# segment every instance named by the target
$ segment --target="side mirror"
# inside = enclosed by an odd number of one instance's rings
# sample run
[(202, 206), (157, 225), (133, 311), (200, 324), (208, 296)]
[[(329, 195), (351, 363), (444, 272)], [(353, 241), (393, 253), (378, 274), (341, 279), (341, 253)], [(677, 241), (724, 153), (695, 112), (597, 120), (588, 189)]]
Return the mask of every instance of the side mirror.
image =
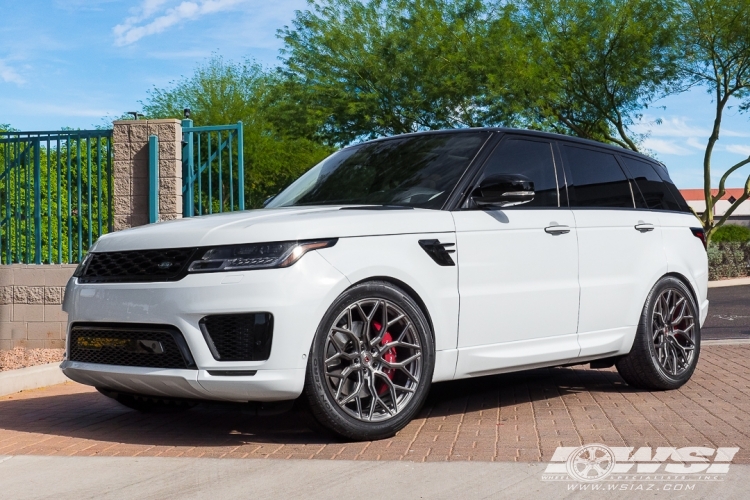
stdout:
[(530, 202), (534, 199), (535, 195), (533, 181), (522, 175), (496, 175), (484, 179), (476, 189), (471, 193), (471, 200), (480, 208), (495, 208), (512, 206)]
[(264, 208), (278, 195), (273, 195), (264, 200), (263, 204), (262, 202), (262, 207)]

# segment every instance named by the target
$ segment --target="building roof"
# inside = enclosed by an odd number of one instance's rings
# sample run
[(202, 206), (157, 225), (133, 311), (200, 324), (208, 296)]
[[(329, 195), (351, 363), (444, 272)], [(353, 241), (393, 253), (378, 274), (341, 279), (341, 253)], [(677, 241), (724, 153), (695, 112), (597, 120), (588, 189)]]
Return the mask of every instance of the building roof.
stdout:
[[(704, 201), (704, 191), (701, 187), (697, 189), (679, 189), (686, 201)], [(731, 196), (738, 200), (744, 193), (744, 188), (727, 188), (725, 193), (721, 199), (724, 200), (728, 200)], [(714, 196), (718, 193), (718, 189), (712, 189), (711, 191)]]

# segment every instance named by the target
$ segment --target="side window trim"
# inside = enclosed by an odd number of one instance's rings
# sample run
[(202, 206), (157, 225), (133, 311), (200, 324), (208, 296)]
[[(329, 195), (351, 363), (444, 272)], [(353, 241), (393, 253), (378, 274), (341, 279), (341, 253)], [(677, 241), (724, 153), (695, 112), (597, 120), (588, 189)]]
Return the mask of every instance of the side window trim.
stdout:
[(630, 188), (631, 192), (631, 196), (633, 203), (633, 208), (636, 210), (644, 210), (639, 208), (636, 202), (636, 191), (640, 195), (645, 204), (645, 198), (642, 193), (640, 189), (637, 185), (634, 178), (627, 167), (620, 154), (613, 153), (618, 164), (625, 175), (628, 181)]
[[(632, 174), (627, 165), (624, 158), (620, 153), (616, 155), (617, 160), (628, 179), (631, 186), (631, 190), (633, 193), (634, 207), (636, 210), (647, 211), (654, 211), (648, 205), (646, 197), (643, 193), (635, 180), (635, 178)], [(645, 208), (639, 208), (635, 202), (636, 191), (638, 193)]]
[[(562, 196), (564, 193), (565, 201), (564, 208), (570, 208), (570, 200), (568, 186), (568, 179), (570, 176), (563, 160), (561, 148), (558, 140), (552, 141), (553, 153), (553, 157), (555, 158), (556, 174), (558, 185), (558, 203), (560, 207), (563, 207), (563, 201)], [(559, 187), (562, 183), (564, 189), (562, 193)]]

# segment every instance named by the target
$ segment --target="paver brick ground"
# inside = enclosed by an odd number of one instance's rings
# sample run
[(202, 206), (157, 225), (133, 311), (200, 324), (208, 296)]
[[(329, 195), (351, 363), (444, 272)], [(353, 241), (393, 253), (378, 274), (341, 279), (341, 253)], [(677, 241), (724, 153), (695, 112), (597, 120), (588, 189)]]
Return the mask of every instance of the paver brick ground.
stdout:
[(432, 461), (461, 460), (534, 462), (549, 460), (556, 447), (598, 443), (614, 446), (650, 447), (671, 446), (741, 447), (733, 462), (750, 464), (750, 345), (710, 345), (703, 348), (697, 370), (690, 382), (678, 391), (644, 392), (627, 387), (614, 370), (593, 370), (582, 367), (555, 368), (436, 384), (419, 416), (393, 438), (375, 442), (353, 443), (341, 442), (308, 430), (303, 413), (294, 412), (268, 417), (256, 417), (242, 405), (203, 405), (180, 414), (143, 414), (127, 409), (86, 386), (70, 383), (0, 398), (0, 455), (125, 456), (346, 459)]

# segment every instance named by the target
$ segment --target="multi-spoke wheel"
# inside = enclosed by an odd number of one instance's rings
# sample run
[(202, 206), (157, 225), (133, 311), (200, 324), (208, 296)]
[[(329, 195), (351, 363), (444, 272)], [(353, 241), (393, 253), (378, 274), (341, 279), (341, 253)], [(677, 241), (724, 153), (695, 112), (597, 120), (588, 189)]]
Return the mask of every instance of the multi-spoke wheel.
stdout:
[(378, 281), (360, 284), (345, 292), (329, 310), (321, 324), (312, 347), (306, 380), (306, 394), (315, 418), (325, 427), (339, 435), (351, 439), (376, 439), (392, 435), (408, 423), (424, 401), (430, 384), (434, 362), (434, 346), (428, 323), (422, 311), (410, 296), (392, 284)]
[(696, 304), (691, 293), (682, 282), (672, 277), (666, 277), (659, 281), (651, 291), (645, 305), (632, 350), (628, 355), (620, 359), (616, 365), (619, 372), (628, 384), (647, 389), (672, 389), (680, 387), (689, 379), (696, 367), (700, 346), (700, 328)]
[(696, 344), (694, 340), (696, 321), (694, 316), (688, 308), (688, 298), (680, 290), (669, 288), (662, 292), (656, 301), (652, 316), (652, 328), (656, 359), (663, 370), (670, 375), (675, 376), (680, 375), (690, 368), (695, 354)]

